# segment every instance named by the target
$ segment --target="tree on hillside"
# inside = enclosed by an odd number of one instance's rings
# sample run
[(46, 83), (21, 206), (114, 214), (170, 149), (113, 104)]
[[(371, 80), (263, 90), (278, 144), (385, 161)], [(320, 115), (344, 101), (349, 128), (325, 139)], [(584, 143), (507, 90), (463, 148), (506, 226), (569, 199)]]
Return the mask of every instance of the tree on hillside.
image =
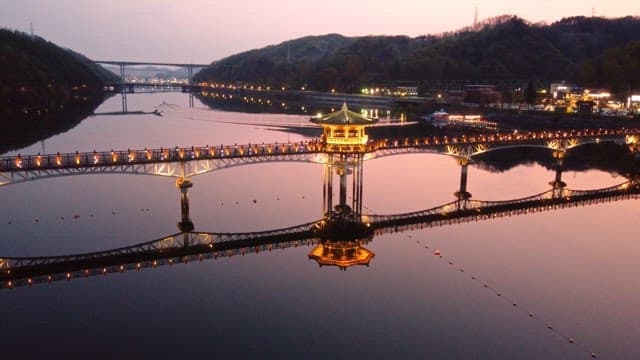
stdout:
[[(483, 26), (441, 36), (412, 38), (388, 36), (372, 36), (348, 38), (335, 35), (303, 38), (231, 56), (213, 64), (196, 75), (198, 81), (230, 79), (281, 84), (308, 84), (307, 88), (325, 91), (334, 87), (342, 91), (357, 91), (363, 86), (392, 82), (399, 79), (412, 81), (427, 80), (453, 80), (522, 79), (567, 80), (597, 87), (605, 87), (615, 90), (638, 87), (637, 64), (637, 44), (640, 39), (640, 18), (629, 17), (617, 19), (571, 17), (550, 25), (532, 24), (516, 17), (504, 16), (488, 20)], [(524, 103), (524, 83), (519, 93), (514, 94), (514, 101)], [(294, 58), (282, 70), (289, 48)], [(528, 103), (535, 100), (535, 91), (532, 91)], [(234, 72), (231, 77), (228, 66), (233, 66)]]

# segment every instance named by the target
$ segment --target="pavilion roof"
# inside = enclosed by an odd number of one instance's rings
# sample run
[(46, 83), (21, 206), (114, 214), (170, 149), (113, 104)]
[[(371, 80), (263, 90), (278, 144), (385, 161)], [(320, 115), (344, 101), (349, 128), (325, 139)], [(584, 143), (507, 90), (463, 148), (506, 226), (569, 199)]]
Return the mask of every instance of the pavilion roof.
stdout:
[(315, 117), (310, 120), (313, 122), (319, 124), (342, 125), (346, 125), (350, 124), (357, 125), (371, 125), (378, 121), (375, 119), (369, 118), (359, 113), (349, 110), (345, 102), (340, 110), (331, 113), (319, 118)]

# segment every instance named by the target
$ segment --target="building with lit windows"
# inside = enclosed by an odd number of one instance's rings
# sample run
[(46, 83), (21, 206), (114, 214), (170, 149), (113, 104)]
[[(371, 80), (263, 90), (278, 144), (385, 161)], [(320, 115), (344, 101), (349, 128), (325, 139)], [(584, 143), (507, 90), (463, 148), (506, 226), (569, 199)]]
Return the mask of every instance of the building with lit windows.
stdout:
[(569, 83), (563, 81), (561, 82), (555, 82), (550, 84), (550, 88), (549, 92), (553, 97), (553, 99), (564, 99), (568, 96), (579, 94), (583, 93), (583, 88), (575, 84)]
[(633, 94), (635, 95), (630, 95), (627, 99), (627, 108), (634, 114), (640, 115), (640, 94)]

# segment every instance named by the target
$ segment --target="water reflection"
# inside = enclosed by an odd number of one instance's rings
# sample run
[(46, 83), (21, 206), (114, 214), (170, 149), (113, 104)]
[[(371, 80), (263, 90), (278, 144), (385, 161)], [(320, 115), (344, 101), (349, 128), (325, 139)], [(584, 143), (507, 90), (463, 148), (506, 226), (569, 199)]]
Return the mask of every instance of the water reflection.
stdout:
[[(83, 120), (92, 114), (102, 101), (102, 99), (93, 97), (79, 97), (63, 103), (52, 102), (40, 107), (27, 109), (20, 113), (14, 112), (7, 115), (3, 120), (3, 127), (0, 133), (0, 154), (25, 147), (53, 136), (64, 132), (76, 126)], [(42, 146), (44, 151), (44, 142)]]
[(373, 252), (363, 247), (362, 244), (366, 244), (369, 239), (342, 240), (336, 241), (328, 239), (318, 245), (309, 253), (308, 257), (316, 261), (320, 267), (325, 266), (337, 266), (339, 269), (344, 270), (351, 266), (358, 265), (364, 265), (368, 266), (370, 261), (375, 255)]
[[(461, 171), (463, 182), (453, 201), (432, 208), (406, 213), (385, 215), (362, 212), (361, 202), (362, 190), (362, 159), (339, 159), (325, 164), (323, 194), (323, 214), (319, 220), (286, 228), (254, 232), (226, 233), (195, 231), (197, 227), (190, 218), (189, 191), (194, 185), (190, 180), (180, 179), (175, 183), (180, 195), (180, 217), (177, 225), (180, 232), (151, 241), (130, 246), (92, 253), (33, 257), (5, 257), (0, 259), (0, 287), (7, 288), (120, 272), (207, 259), (262, 252), (300, 246), (316, 246), (307, 255), (321, 266), (327, 265), (336, 266), (343, 270), (355, 265), (368, 265), (376, 254), (363, 247), (378, 235), (439, 226), (454, 226), (461, 223), (494, 219), (639, 198), (640, 192), (640, 177), (637, 173), (628, 175), (627, 181), (614, 186), (584, 190), (571, 190), (562, 180), (562, 168), (558, 166), (554, 181), (550, 182), (551, 190), (520, 198), (496, 201), (472, 199), (467, 191), (465, 171)], [(340, 186), (335, 193), (331, 185), (335, 176), (339, 177)], [(464, 191), (469, 196), (459, 196)], [(337, 196), (337, 205), (332, 205)], [(350, 177), (351, 186), (347, 186)]]
[[(243, 241), (244, 233), (308, 223), (307, 229), (323, 218), (322, 166), (293, 163), (244, 166), (197, 176), (188, 192), (193, 232), (175, 230), (181, 220), (179, 193), (173, 179), (114, 175), (93, 175), (32, 181), (2, 189), (5, 206), (1, 255), (21, 256), (74, 254), (106, 249), (118, 249), (149, 240), (162, 238), (161, 244), (150, 245), (146, 260), (126, 248), (95, 268), (60, 267), (60, 273), (42, 273), (60, 282), (2, 292), (6, 329), (3, 338), (25, 357), (85, 354), (119, 357), (177, 354), (204, 358), (212, 348), (225, 357), (239, 358), (270, 354), (284, 358), (327, 357), (424, 358), (425, 349), (438, 358), (583, 358), (593, 351), (603, 358), (637, 358), (640, 287), (636, 286), (638, 243), (633, 235), (639, 212), (636, 201), (591, 200), (599, 205), (569, 209), (538, 198), (539, 207), (494, 214), (485, 209), (466, 218), (451, 218), (464, 204), (451, 195), (459, 188), (460, 168), (450, 157), (419, 154), (383, 158), (365, 163), (363, 222), (372, 214), (399, 214), (424, 209), (425, 223), (402, 224), (378, 230), (359, 244), (375, 253), (368, 266), (356, 265), (339, 272), (337, 266), (320, 266), (307, 256), (324, 239), (277, 232), (260, 242)], [(287, 143), (289, 135), (249, 124), (307, 122), (308, 116), (229, 113), (204, 108), (189, 110), (185, 94), (130, 95), (129, 109), (152, 109), (165, 101), (163, 117), (147, 116), (89, 118), (73, 131), (46, 141), (48, 152), (137, 147), (161, 148), (178, 145), (271, 142)], [(524, 148), (484, 153), (468, 167), (469, 210), (475, 199), (509, 200), (550, 190), (555, 160), (548, 151)], [(588, 145), (571, 150), (565, 158), (561, 178), (567, 189), (600, 189), (622, 182), (633, 167), (632, 155), (622, 146), (599, 144), (587, 152)], [(121, 99), (112, 97), (99, 111), (119, 110)], [(552, 335), (546, 324), (577, 340), (575, 344)], [(179, 253), (186, 236), (193, 254)], [(338, 202), (337, 176), (334, 172), (334, 205)], [(35, 155), (39, 146), (19, 152)], [(154, 346), (142, 346), (151, 339), (157, 339)], [(581, 343), (588, 352), (576, 350)]]
[(151, 112), (137, 111), (130, 111), (128, 108), (128, 94), (163, 93), (181, 91), (188, 94), (189, 103), (188, 101), (189, 108), (194, 108), (194, 95), (193, 91), (187, 90), (181, 85), (176, 84), (167, 86), (148, 86), (144, 84), (129, 84), (126, 86), (115, 88), (113, 94), (119, 92), (121, 101), (121, 111), (97, 114), (93, 115), (125, 115), (129, 114), (134, 115), (142, 115), (147, 114), (160, 115), (162, 112), (157, 109)]
[(210, 107), (227, 111), (250, 113), (270, 113), (293, 114), (315, 116), (319, 114), (326, 114), (338, 110), (344, 101), (348, 101), (349, 105), (365, 116), (377, 119), (383, 124), (393, 123), (402, 124), (409, 123), (407, 113), (404, 109), (384, 103), (361, 102), (356, 98), (344, 98), (332, 96), (330, 100), (323, 101), (321, 96), (313, 97), (308, 97), (298, 94), (284, 94), (275, 96), (259, 91), (252, 91), (246, 90), (230, 92), (226, 91), (216, 90), (212, 91), (204, 91), (195, 95), (201, 102)]

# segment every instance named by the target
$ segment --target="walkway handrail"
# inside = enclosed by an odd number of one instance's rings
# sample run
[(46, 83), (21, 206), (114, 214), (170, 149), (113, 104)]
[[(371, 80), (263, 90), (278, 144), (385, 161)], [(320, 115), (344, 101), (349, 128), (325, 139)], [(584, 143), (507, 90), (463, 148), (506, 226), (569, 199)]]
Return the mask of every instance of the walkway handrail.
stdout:
[(280, 143), (242, 144), (211, 146), (201, 146), (149, 149), (135, 149), (85, 152), (27, 155), (4, 156), (0, 157), (0, 171), (32, 171), (54, 169), (89, 167), (99, 167), (110, 166), (189, 161), (194, 160), (204, 160), (279, 155), (320, 153), (323, 149), (322, 145), (316, 139), (307, 141)]
[[(114, 166), (132, 164), (139, 164), (232, 158), (239, 158), (296, 154), (343, 152), (341, 149), (331, 150), (317, 138), (300, 142), (248, 144), (232, 145), (179, 147), (171, 148), (98, 151), (68, 153), (4, 156), (0, 157), (0, 171), (31, 171), (48, 169)], [(381, 150), (397, 148), (473, 144), (495, 145), (500, 144), (523, 144), (532, 142), (576, 139), (585, 138), (607, 138), (623, 136), (640, 136), (640, 129), (614, 129), (547, 131), (520, 133), (504, 133), (469, 135), (394, 139), (372, 140), (361, 149), (354, 149), (346, 151), (370, 153)]]
[[(258, 144), (254, 143), (212, 146), (199, 146), (150, 149), (136, 149), (48, 154), (0, 156), (0, 176), (6, 180), (1, 185), (30, 179), (110, 171), (116, 169), (120, 172), (131, 173), (158, 174), (158, 170), (149, 168), (148, 165), (187, 163), (203, 164), (209, 161), (224, 162), (240, 160), (247, 164), (272, 161), (289, 157), (319, 154), (372, 154), (376, 157), (385, 152), (403, 153), (409, 150), (437, 152), (461, 158), (470, 158), (484, 152), (510, 146), (538, 146), (556, 150), (565, 151), (581, 144), (603, 141), (623, 141), (629, 144), (640, 144), (640, 129), (623, 129), (614, 129), (547, 131), (520, 133), (492, 133), (472, 135), (446, 136), (433, 136), (413, 138), (372, 140), (363, 145), (342, 146), (324, 143), (321, 139), (313, 139), (296, 142)], [(166, 176), (188, 176), (193, 174), (172, 173)], [(210, 171), (211, 166), (205, 164), (206, 172)]]

